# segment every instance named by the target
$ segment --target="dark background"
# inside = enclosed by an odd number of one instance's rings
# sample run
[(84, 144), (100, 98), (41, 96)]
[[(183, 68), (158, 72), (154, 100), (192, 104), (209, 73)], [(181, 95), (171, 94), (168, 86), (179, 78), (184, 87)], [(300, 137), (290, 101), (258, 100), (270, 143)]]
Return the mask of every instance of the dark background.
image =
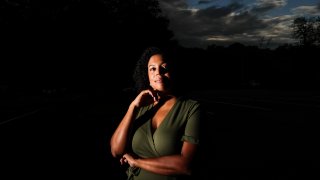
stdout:
[[(124, 168), (120, 167), (118, 160), (111, 157), (109, 143), (110, 136), (124, 114), (132, 98), (132, 73), (135, 63), (145, 47), (152, 45), (171, 47), (176, 52), (179, 69), (180, 86), (185, 90), (186, 94), (202, 102), (207, 111), (207, 140), (205, 151), (206, 157), (199, 168), (202, 179), (292, 179), (297, 177), (310, 175), (313, 168), (319, 168), (318, 128), (319, 112), (319, 91), (318, 84), (320, 76), (317, 64), (318, 46), (283, 45), (275, 49), (269, 49), (235, 43), (225, 47), (210, 45), (206, 49), (194, 48), (185, 48), (173, 39), (174, 35), (168, 28), (169, 20), (161, 16), (157, 1), (86, 1), (82, 0), (56, 1), (45, 1), (27, 0), (25, 1), (3, 1), (0, 5), (1, 40), (0, 113), (0, 152), (1, 176), (24, 177), (39, 179), (67, 177), (68, 178), (117, 179), (125, 178)], [(308, 172), (300, 168), (310, 168)]]

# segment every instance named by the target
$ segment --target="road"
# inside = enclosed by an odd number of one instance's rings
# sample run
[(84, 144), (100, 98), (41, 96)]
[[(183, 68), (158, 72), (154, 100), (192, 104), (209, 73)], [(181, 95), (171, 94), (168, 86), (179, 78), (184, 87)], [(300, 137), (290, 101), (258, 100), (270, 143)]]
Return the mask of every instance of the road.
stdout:
[[(318, 126), (320, 107), (320, 92), (306, 91), (252, 90), (208, 90), (191, 92), (189, 96), (200, 101), (206, 111), (207, 117), (206, 125), (205, 158), (201, 167), (202, 179), (230, 179), (276, 179), (280, 177), (294, 177), (304, 173), (299, 168), (319, 168), (319, 149), (317, 144), (319, 135)], [(124, 114), (131, 97), (124, 91), (107, 91), (101, 88), (99, 91), (81, 92), (69, 92), (53, 96), (43, 95), (21, 96), (10, 101), (10, 98), (1, 103), (0, 140), (1, 148), (0, 161), (2, 165), (1, 174), (6, 174), (13, 178), (22, 176), (35, 179), (58, 178), (62, 177), (75, 178), (106, 179), (125, 179), (124, 169), (120, 167), (118, 161), (111, 157), (108, 143), (114, 129)]]

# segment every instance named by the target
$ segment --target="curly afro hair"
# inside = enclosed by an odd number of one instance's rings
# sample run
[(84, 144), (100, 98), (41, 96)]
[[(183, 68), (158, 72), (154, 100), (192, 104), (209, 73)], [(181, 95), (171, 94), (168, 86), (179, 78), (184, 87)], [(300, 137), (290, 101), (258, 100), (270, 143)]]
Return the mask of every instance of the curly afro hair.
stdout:
[(135, 67), (133, 75), (133, 79), (135, 83), (134, 87), (136, 92), (140, 92), (141, 91), (149, 88), (150, 87), (149, 82), (147, 68), (149, 60), (152, 56), (158, 54), (162, 54), (162, 51), (157, 47), (148, 47), (143, 53), (140, 58), (137, 62)]
[(169, 62), (170, 60), (170, 65), (173, 66), (172, 59), (174, 57), (171, 57), (169, 51), (165, 49), (161, 49), (158, 47), (156, 47), (152, 46), (145, 49), (140, 58), (137, 62), (135, 67), (133, 75), (134, 85), (135, 90), (137, 93), (143, 90), (150, 88), (150, 85), (148, 75), (148, 70), (147, 72), (148, 66), (147, 68), (149, 60), (153, 55), (159, 54), (163, 57), (165, 61)]

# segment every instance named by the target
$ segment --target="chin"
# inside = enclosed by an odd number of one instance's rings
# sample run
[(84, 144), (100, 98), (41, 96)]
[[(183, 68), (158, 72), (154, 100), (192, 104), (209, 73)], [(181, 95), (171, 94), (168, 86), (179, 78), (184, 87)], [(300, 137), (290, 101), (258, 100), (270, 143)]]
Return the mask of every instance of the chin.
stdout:
[(154, 90), (164, 93), (170, 91), (170, 89), (162, 86), (158, 87), (155, 87)]
[(165, 92), (165, 90), (157, 88), (158, 89), (153, 89), (156, 91), (161, 92)]
[(171, 91), (168, 89), (157, 89), (157, 91), (163, 93), (167, 93)]

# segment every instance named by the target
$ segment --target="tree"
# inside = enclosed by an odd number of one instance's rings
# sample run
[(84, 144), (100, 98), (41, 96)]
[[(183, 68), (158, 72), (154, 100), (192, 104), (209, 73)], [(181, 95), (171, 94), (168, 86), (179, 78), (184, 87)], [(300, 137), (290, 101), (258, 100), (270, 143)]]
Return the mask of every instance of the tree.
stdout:
[[(166, 17), (162, 15), (160, 6), (158, 0), (128, 0), (124, 1), (118, 0), (5, 0), (0, 2), (0, 24), (2, 24), (0, 31), (0, 46), (6, 48), (1, 51), (9, 54), (4, 59), (28, 59), (27, 66), (20, 66), (32, 73), (32, 69), (37, 74), (41, 74), (54, 80), (58, 78), (67, 81), (65, 76), (72, 77), (67, 73), (72, 69), (80, 83), (85, 79), (96, 79), (100, 80), (106, 77), (111, 77), (111, 71), (106, 71), (103, 59), (107, 61), (109, 66), (114, 70), (118, 69), (131, 75), (132, 67), (144, 48), (151, 45), (156, 45), (160, 46), (169, 45), (175, 46), (177, 44), (172, 39), (173, 35), (172, 31), (168, 29), (169, 21)], [(90, 70), (94, 71), (89, 76), (82, 72), (86, 72)], [(88, 60), (86, 61), (78, 61), (79, 58)], [(124, 67), (122, 59), (126, 61), (126, 65)], [(126, 74), (122, 77), (129, 77)], [(29, 77), (33, 80), (37, 78)]]
[(269, 48), (267, 47), (269, 46), (272, 39), (272, 37), (268, 37), (262, 36), (261, 38), (260, 36), (259, 43), (258, 47), (260, 48), (263, 49)]
[(82, 30), (81, 36), (89, 30), (91, 34), (105, 36), (108, 40), (113, 39), (117, 42), (122, 39), (125, 43), (132, 42), (136, 47), (136, 43), (143, 44), (143, 43), (150, 44), (154, 42), (163, 43), (168, 43), (174, 35), (168, 28), (169, 20), (162, 15), (161, 9), (158, 0), (128, 0), (124, 1), (116, 0), (45, 0), (23, 0), (19, 1), (13, 0), (6, 0), (0, 3), (0, 23), (5, 26), (1, 28), (7, 28), (7, 34), (16, 29), (20, 35), (22, 29), (26, 30), (31, 28), (31, 32), (38, 30), (43, 33), (43, 26), (49, 31), (57, 32), (51, 28), (63, 31), (68, 30), (71, 35), (76, 33)]
[(320, 17), (317, 17), (315, 23), (316, 34), (315, 32), (316, 39), (316, 45), (319, 46), (320, 46)]
[(299, 40), (299, 44), (303, 46), (318, 46), (320, 43), (320, 17), (308, 17), (310, 18), (304, 17), (297, 17), (293, 22), (292, 26), (293, 30), (293, 38)]
[(125, 1), (113, 0), (104, 0), (104, 2), (111, 13), (111, 15), (115, 24), (116, 32), (121, 33), (121, 38), (123, 38), (126, 43), (131, 43), (135, 46), (138, 44), (165, 44), (169, 42), (173, 36), (173, 32), (168, 29), (169, 23), (168, 19), (162, 15), (162, 12), (158, 0), (129, 0)]

